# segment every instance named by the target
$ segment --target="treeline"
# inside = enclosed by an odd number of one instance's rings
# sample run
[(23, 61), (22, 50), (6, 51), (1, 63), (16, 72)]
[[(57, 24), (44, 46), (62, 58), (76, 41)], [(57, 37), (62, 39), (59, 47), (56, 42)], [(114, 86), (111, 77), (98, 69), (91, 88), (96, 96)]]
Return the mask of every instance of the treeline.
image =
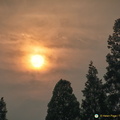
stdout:
[[(77, 99), (73, 93), (73, 90), (69, 81), (61, 79), (55, 86), (53, 91), (53, 95), (49, 103), (48, 104), (47, 116), (46, 116), (45, 120), (93, 120), (97, 119), (100, 120), (119, 120), (120, 118), (120, 19), (116, 19), (115, 22), (113, 29), (113, 34), (109, 36), (108, 41), (108, 48), (111, 52), (107, 54), (106, 59), (108, 66), (106, 67), (107, 71), (105, 75), (103, 76), (105, 81), (104, 85), (101, 79), (98, 78), (98, 72), (92, 61), (91, 61), (89, 65), (88, 72), (86, 75), (87, 81), (85, 84), (85, 87), (83, 91), (82, 89), (83, 97), (81, 105), (77, 100)], [(1, 98), (0, 103), (0, 120), (6, 120), (6, 114), (7, 110), (6, 109), (6, 105), (3, 99), (4, 98)], [(114, 118), (113, 116), (109, 115), (114, 115)]]
[(94, 119), (103, 120), (116, 120), (120, 119), (120, 18), (115, 21), (115, 23), (113, 29), (113, 34), (109, 36), (107, 43), (108, 41), (108, 48), (111, 52), (107, 54), (106, 59), (108, 66), (106, 67), (107, 71), (105, 75), (103, 76), (105, 81), (103, 85), (101, 78), (100, 80), (97, 76), (98, 72), (92, 61), (90, 62), (88, 72), (86, 75), (87, 81), (85, 84), (85, 88), (82, 91), (84, 99), (82, 101), (81, 106), (80, 104), (77, 100), (77, 99), (73, 93), (73, 91), (69, 81), (61, 79), (56, 85), (53, 91), (53, 95), (48, 105), (48, 109), (47, 113), (46, 120), (96, 120)]

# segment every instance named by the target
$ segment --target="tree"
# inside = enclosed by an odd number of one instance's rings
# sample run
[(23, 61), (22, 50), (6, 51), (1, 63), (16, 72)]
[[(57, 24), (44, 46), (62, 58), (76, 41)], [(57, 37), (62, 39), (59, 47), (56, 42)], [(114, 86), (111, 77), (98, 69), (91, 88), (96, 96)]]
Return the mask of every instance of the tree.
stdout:
[[(106, 104), (105, 102), (106, 96), (103, 90), (102, 80), (100, 80), (97, 76), (98, 72), (96, 68), (93, 66), (93, 62), (90, 62), (89, 67), (88, 74), (86, 75), (87, 79), (87, 82), (85, 84), (85, 89), (81, 92), (83, 92), (84, 100), (82, 100), (81, 108), (82, 112), (81, 111), (82, 116), (82, 120), (92, 120), (96, 119), (94, 117), (95, 114), (101, 115), (99, 114), (105, 114), (106, 112)], [(99, 119), (101, 119), (100, 117)]]
[(71, 83), (69, 81), (63, 80), (61, 79), (55, 86), (54, 90), (53, 91), (53, 95), (48, 105), (48, 109), (47, 113), (46, 120), (79, 120), (80, 116), (79, 102), (77, 100), (74, 94), (73, 93), (72, 86), (71, 88)]
[(6, 117), (7, 110), (6, 109), (6, 103), (4, 101), (3, 96), (0, 101), (0, 120), (7, 120)]
[(107, 100), (108, 102), (109, 114), (119, 114), (120, 112), (120, 18), (116, 20), (113, 28), (114, 31), (112, 35), (109, 35), (108, 42), (107, 40), (108, 44), (108, 49), (110, 49), (110, 53), (108, 53), (106, 57), (106, 62), (107, 60), (108, 65), (106, 69), (107, 69), (107, 71), (104, 77), (105, 78), (105, 82), (106, 82), (104, 86), (105, 86), (106, 94), (108, 98)]

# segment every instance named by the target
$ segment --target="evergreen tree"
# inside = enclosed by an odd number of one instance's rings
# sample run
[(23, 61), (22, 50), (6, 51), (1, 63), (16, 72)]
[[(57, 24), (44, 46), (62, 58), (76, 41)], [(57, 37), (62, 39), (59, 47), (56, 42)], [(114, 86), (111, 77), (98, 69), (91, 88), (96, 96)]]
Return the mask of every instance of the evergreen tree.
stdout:
[(6, 117), (7, 110), (6, 109), (6, 103), (4, 101), (3, 96), (0, 101), (0, 120), (7, 120)]
[(108, 98), (108, 102), (109, 114), (119, 114), (120, 112), (120, 19), (117, 19), (115, 22), (113, 29), (114, 31), (112, 35), (110, 35), (107, 42), (108, 42), (108, 49), (110, 49), (110, 53), (107, 54), (106, 58), (107, 64), (108, 62), (107, 72), (104, 77), (106, 82), (104, 86), (105, 86), (106, 94)]
[(71, 88), (71, 83), (69, 81), (63, 80), (61, 79), (56, 85), (53, 91), (53, 95), (48, 105), (48, 109), (47, 113), (46, 120), (79, 120), (80, 116), (79, 102), (77, 100), (74, 94), (73, 93), (72, 86)]
[[(93, 120), (95, 119), (94, 115), (96, 114), (100, 115), (101, 114), (105, 114), (106, 112), (106, 105), (105, 101), (106, 97), (104, 92), (103, 89), (102, 81), (97, 77), (98, 72), (96, 68), (93, 66), (93, 62), (92, 61), (89, 65), (88, 75), (87, 73), (86, 78), (87, 76), (87, 82), (85, 84), (85, 89), (81, 92), (83, 92), (83, 95), (85, 99), (83, 100), (82, 101), (81, 109), (83, 110), (81, 112), (82, 116), (82, 120)], [(100, 120), (103, 118), (97, 118)]]

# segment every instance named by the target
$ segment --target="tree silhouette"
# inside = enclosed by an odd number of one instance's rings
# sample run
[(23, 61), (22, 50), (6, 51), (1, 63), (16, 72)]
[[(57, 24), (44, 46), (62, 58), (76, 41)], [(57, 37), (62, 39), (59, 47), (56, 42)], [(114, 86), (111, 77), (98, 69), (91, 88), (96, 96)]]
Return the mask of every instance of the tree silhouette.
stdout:
[(120, 112), (120, 19), (117, 19), (115, 22), (113, 29), (114, 31), (112, 35), (110, 35), (107, 42), (108, 42), (108, 49), (110, 49), (110, 53), (107, 54), (106, 58), (107, 64), (108, 62), (107, 72), (104, 77), (106, 82), (104, 86), (105, 86), (106, 93), (108, 98), (108, 102), (109, 114), (119, 114)]
[[(106, 112), (106, 104), (105, 102), (106, 96), (103, 90), (103, 88), (102, 81), (98, 79), (100, 78), (97, 77), (98, 72), (96, 68), (93, 66), (93, 62), (90, 62), (89, 67), (88, 74), (86, 76), (87, 78), (87, 82), (85, 84), (85, 89), (81, 92), (83, 92), (83, 95), (85, 99), (83, 100), (82, 101), (81, 108), (82, 120), (92, 120), (96, 119), (94, 117), (95, 114), (105, 114)], [(99, 120), (101, 119), (100, 117)]]
[(74, 94), (73, 93), (72, 86), (71, 88), (71, 83), (69, 81), (63, 80), (61, 79), (55, 86), (54, 90), (53, 91), (53, 95), (48, 105), (48, 109), (47, 113), (46, 120), (79, 120), (80, 116), (79, 102), (77, 100)]
[(0, 120), (7, 120), (6, 117), (7, 110), (6, 109), (6, 103), (4, 101), (3, 96), (0, 101)]

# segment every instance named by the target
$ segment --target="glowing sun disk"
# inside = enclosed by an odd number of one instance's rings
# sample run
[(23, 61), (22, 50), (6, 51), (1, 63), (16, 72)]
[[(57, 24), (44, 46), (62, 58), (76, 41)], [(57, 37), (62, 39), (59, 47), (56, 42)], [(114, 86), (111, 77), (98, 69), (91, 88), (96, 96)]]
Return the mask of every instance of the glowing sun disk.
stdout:
[(33, 67), (35, 68), (39, 68), (44, 64), (44, 60), (43, 56), (39, 55), (33, 55), (31, 58), (31, 62)]

